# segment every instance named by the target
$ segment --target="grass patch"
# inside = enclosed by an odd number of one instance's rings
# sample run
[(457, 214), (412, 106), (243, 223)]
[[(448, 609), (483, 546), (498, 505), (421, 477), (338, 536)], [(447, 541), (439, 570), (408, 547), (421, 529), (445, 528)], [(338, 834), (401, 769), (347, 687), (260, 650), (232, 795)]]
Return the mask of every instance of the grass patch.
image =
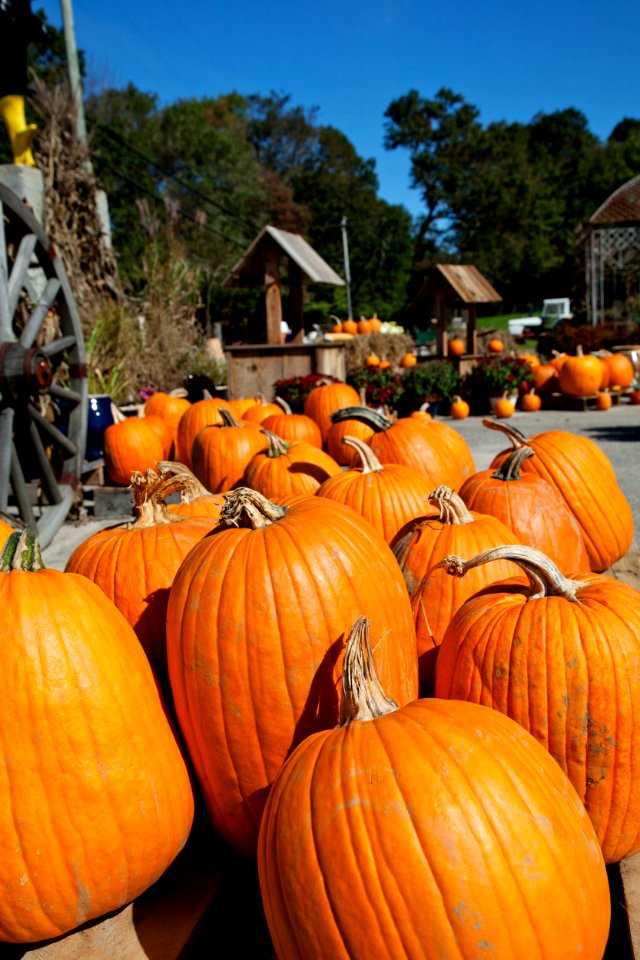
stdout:
[(530, 315), (522, 312), (517, 312), (515, 313), (503, 314), (490, 317), (477, 317), (477, 326), (480, 328), (493, 328), (503, 330), (508, 329), (508, 321), (512, 319), (517, 319), (528, 316)]

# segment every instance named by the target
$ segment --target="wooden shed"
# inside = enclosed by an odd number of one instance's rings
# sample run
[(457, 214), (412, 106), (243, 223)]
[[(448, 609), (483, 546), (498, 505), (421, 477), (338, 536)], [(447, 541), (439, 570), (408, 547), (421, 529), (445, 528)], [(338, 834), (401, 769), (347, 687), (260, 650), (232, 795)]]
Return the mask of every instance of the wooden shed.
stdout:
[[(266, 325), (262, 318), (257, 318), (249, 332), (249, 343), (228, 345), (225, 350), (227, 365), (227, 385), (230, 398), (261, 394), (270, 399), (273, 383), (278, 379), (317, 373), (346, 378), (344, 343), (329, 343), (319, 339), (313, 343), (304, 343), (304, 282), (344, 285), (344, 281), (301, 236), (268, 225), (262, 230), (222, 284), (228, 287), (265, 286)], [(292, 334), (284, 344), (282, 334), (283, 308), (281, 286), (288, 285), (287, 319)]]
[(224, 281), (222, 286), (233, 287), (265, 286), (266, 329), (252, 329), (250, 339), (254, 343), (280, 344), (283, 315), (281, 287), (283, 282), (281, 275), (283, 262), (287, 263), (286, 281), (289, 291), (289, 302), (288, 319), (291, 330), (291, 342), (301, 344), (304, 338), (303, 310), (304, 304), (304, 281), (344, 286), (344, 281), (307, 242), (303, 237), (268, 225), (258, 235)]
[(481, 303), (499, 303), (503, 299), (475, 266), (455, 264), (436, 264), (426, 273), (422, 286), (413, 303), (414, 310), (419, 309), (421, 314), (437, 320), (437, 339), (438, 355), (447, 357), (448, 351), (448, 340), (447, 327), (450, 317), (454, 315), (466, 315), (467, 321), (466, 346), (468, 354), (475, 355), (477, 351), (477, 323), (476, 304)]

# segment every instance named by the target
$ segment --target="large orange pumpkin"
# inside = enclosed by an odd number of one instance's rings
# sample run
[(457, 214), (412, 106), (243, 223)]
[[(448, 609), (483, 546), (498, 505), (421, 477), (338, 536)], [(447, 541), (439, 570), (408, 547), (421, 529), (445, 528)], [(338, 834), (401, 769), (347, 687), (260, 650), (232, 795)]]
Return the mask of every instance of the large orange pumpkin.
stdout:
[(466, 477), (475, 471), (472, 455), (463, 437), (453, 428), (436, 420), (426, 421), (408, 417), (394, 421), (367, 407), (352, 407), (335, 411), (333, 422), (357, 419), (372, 427), (375, 432), (367, 441), (382, 464), (392, 463), (408, 465), (419, 469), (429, 480), (432, 488), (443, 482), (454, 488), (459, 488)]
[(549, 393), (558, 389), (558, 371), (556, 367), (550, 363), (545, 364), (541, 364), (534, 369), (533, 373), (535, 390), (539, 393)]
[(467, 479), (460, 490), (460, 497), (470, 509), (497, 517), (514, 533), (517, 542), (540, 550), (549, 556), (565, 574), (590, 570), (590, 563), (583, 537), (575, 517), (558, 491), (541, 476), (533, 472), (521, 473), (521, 466), (526, 459), (534, 456), (533, 448), (523, 445), (514, 450), (498, 468), (481, 471)]
[(4, 521), (0, 519), (0, 549), (4, 546), (9, 536), (14, 532), (14, 528)]
[(193, 443), (198, 432), (206, 426), (212, 424), (219, 424), (223, 423), (220, 411), (223, 407), (228, 409), (228, 402), (219, 398), (208, 398), (193, 403), (180, 419), (178, 426), (175, 443), (175, 459), (193, 469), (192, 452)]
[(624, 389), (628, 388), (632, 383), (635, 376), (635, 372), (633, 364), (629, 357), (621, 352), (615, 352), (604, 357), (604, 361), (609, 371), (609, 386)]
[(181, 475), (161, 467), (157, 472), (150, 470), (145, 474), (134, 473), (131, 478), (134, 495), (135, 517), (133, 521), (99, 530), (77, 546), (66, 563), (67, 572), (81, 574), (96, 583), (132, 626), (159, 679), (166, 680), (166, 656), (165, 623), (169, 589), (176, 571), (191, 548), (215, 526), (218, 516), (182, 517), (168, 512), (164, 502), (170, 493), (181, 490), (185, 482)]
[(3, 745), (3, 773), (0, 786), (0, 835), (4, 840), (0, 864), (0, 940), (25, 943), (58, 937), (85, 922), (112, 911), (135, 899), (158, 879), (183, 847), (193, 820), (193, 799), (188, 773), (166, 717), (151, 670), (132, 628), (104, 593), (87, 578), (44, 568), (33, 534), (26, 531), (9, 539), (0, 560), (0, 640), (4, 668), (0, 672), (0, 740)]
[(271, 783), (293, 746), (314, 731), (335, 725), (338, 720), (338, 689), (345, 637), (360, 611), (371, 619), (376, 647), (376, 663), (394, 700), (403, 704), (417, 696), (417, 657), (409, 601), (399, 568), (387, 544), (371, 526), (351, 509), (317, 496), (288, 498), (277, 507), (253, 490), (241, 488), (228, 495), (219, 528), (194, 547), (182, 565), (172, 587), (167, 617), (169, 670), (176, 711), (214, 826), (237, 849), (248, 854), (254, 853), (263, 806)]
[(640, 851), (640, 774), (636, 765), (640, 747), (640, 721), (637, 708), (640, 697), (640, 604), (638, 591), (618, 580), (585, 571), (567, 580), (544, 554), (524, 546), (506, 546), (463, 560), (457, 556), (446, 559), (447, 569), (457, 577), (497, 558), (519, 563), (529, 580), (529, 585), (504, 584), (470, 599), (451, 622), (442, 643), (436, 667), (436, 696), (470, 700), (508, 714), (538, 739), (567, 774), (592, 819), (606, 862), (614, 862)]
[(343, 382), (321, 384), (311, 390), (304, 403), (304, 414), (312, 418), (319, 426), (325, 443), (331, 424), (331, 414), (336, 411), (360, 403), (360, 396), (353, 387)]
[(517, 537), (502, 521), (491, 515), (469, 511), (458, 495), (448, 487), (440, 486), (429, 495), (430, 508), (425, 516), (409, 523), (398, 535), (391, 544), (411, 597), (418, 649), (421, 689), (423, 695), (431, 692), (438, 647), (453, 616), (468, 597), (491, 582), (520, 574), (515, 564), (505, 564), (498, 573), (495, 569), (474, 571), (474, 580), (453, 580), (436, 565), (450, 553), (474, 554), (479, 550), (507, 543), (517, 543)]
[(595, 394), (600, 387), (602, 380), (602, 367), (599, 358), (591, 354), (585, 355), (580, 345), (579, 345), (575, 356), (570, 356), (566, 358), (558, 374), (559, 388), (565, 394), (575, 397), (585, 397)]
[(104, 433), (103, 442), (104, 463), (109, 478), (114, 485), (128, 486), (133, 472), (138, 471), (142, 472), (155, 466), (156, 462), (165, 458), (167, 454), (166, 445), (152, 425), (147, 422), (147, 418), (128, 417), (107, 427)]
[(241, 419), (260, 424), (269, 416), (280, 416), (283, 412), (282, 402), (279, 398), (277, 402), (269, 402), (261, 399), (246, 410)]
[(261, 426), (268, 431), (277, 435), (287, 442), (303, 441), (322, 449), (323, 441), (322, 432), (315, 420), (303, 414), (294, 414), (289, 406), (283, 400), (277, 400), (283, 407), (280, 413), (267, 416), (261, 422)]
[(146, 402), (144, 406), (144, 416), (158, 416), (169, 425), (172, 433), (172, 437), (175, 442), (178, 424), (182, 416), (191, 405), (189, 400), (184, 397), (176, 396), (162, 392), (157, 392), (150, 397)]
[[(633, 518), (628, 501), (619, 486), (611, 463), (602, 450), (591, 440), (566, 431), (545, 431), (526, 438), (515, 427), (485, 418), (483, 424), (506, 435), (514, 448), (526, 444), (534, 450), (536, 456), (524, 461), (522, 468), (525, 473), (531, 471), (546, 479), (560, 494), (575, 517), (583, 535), (592, 570), (603, 571), (626, 554), (633, 540)], [(494, 457), (491, 467), (498, 467), (511, 451), (507, 450)]]
[(253, 456), (267, 447), (267, 441), (258, 424), (246, 420), (236, 421), (230, 411), (222, 408), (221, 415), (223, 422), (219, 425), (207, 425), (195, 437), (192, 448), (193, 472), (210, 493), (218, 493), (228, 491), (240, 481), (247, 465)]
[(592, 826), (569, 781), (531, 735), (497, 711), (465, 703), (424, 698), (399, 709), (376, 679), (365, 625), (358, 622), (351, 634), (345, 659), (340, 727), (310, 736), (293, 753), (276, 778), (265, 810), (258, 851), (258, 870), (264, 908), (275, 951), (280, 960), (397, 960), (425, 960), (499, 958), (506, 960), (563, 960), (570, 956), (600, 960), (606, 947), (610, 917), (608, 877)]
[(382, 465), (366, 442), (356, 437), (346, 436), (343, 442), (354, 449), (360, 461), (360, 466), (355, 466), (347, 471), (337, 471), (335, 475), (325, 480), (317, 490), (316, 494), (350, 507), (370, 522), (389, 544), (402, 527), (411, 520), (424, 514), (428, 506), (428, 497), (432, 486), (420, 470), (405, 465), (393, 464)]
[(167, 458), (171, 452), (174, 440), (174, 434), (171, 427), (167, 421), (157, 415), (149, 415), (144, 417), (145, 424), (153, 430), (158, 436), (162, 443), (164, 452), (162, 458)]
[(256, 453), (247, 464), (242, 479), (242, 485), (255, 489), (269, 499), (293, 495), (313, 495), (324, 481), (333, 475), (341, 472), (340, 467), (329, 454), (304, 440), (287, 442), (264, 427), (260, 428), (267, 439), (267, 448)]

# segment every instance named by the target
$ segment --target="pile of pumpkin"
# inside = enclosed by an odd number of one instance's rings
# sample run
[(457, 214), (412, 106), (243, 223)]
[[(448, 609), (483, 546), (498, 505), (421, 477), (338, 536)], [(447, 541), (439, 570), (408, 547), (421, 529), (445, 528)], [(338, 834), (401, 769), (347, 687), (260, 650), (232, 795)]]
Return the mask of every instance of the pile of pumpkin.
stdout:
[[(0, 562), (3, 645), (2, 741), (6, 759), (1, 790), (2, 882), (0, 938), (21, 943), (56, 936), (133, 899), (163, 872), (187, 839), (193, 814), (191, 767), (213, 826), (237, 852), (257, 859), (264, 909), (279, 960), (487, 957), (541, 959), (603, 957), (611, 917), (606, 865), (640, 850), (640, 593), (601, 572), (626, 553), (634, 537), (631, 513), (608, 459), (593, 442), (559, 430), (526, 438), (508, 424), (486, 420), (510, 440), (490, 470), (477, 472), (466, 442), (451, 426), (422, 417), (391, 421), (360, 408), (344, 383), (313, 390), (302, 416), (259, 402), (242, 409), (205, 399), (174, 415), (174, 398), (154, 397), (135, 429), (157, 416), (170, 429), (176, 460), (157, 462), (132, 476), (136, 519), (92, 535), (75, 550), (64, 573), (43, 569), (32, 535), (10, 536)], [(172, 730), (178, 730), (187, 752), (183, 758)]]

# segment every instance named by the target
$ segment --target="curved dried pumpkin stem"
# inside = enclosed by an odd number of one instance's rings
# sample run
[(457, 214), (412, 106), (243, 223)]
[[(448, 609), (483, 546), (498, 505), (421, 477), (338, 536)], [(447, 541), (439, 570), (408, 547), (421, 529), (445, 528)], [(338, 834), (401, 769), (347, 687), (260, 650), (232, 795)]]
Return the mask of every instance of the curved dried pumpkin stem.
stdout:
[(270, 431), (262, 427), (260, 431), (268, 438), (269, 444), (266, 454), (268, 458), (276, 458), (287, 453), (291, 445), (282, 438)]
[(490, 477), (504, 481), (516, 481), (521, 479), (521, 468), (523, 461), (535, 454), (532, 448), (525, 444), (514, 449), (499, 468)]
[(245, 425), (241, 423), (238, 423), (232, 413), (228, 408), (221, 406), (218, 411), (223, 422), (220, 426), (224, 428), (231, 427), (239, 428)]
[(126, 529), (142, 529), (158, 525), (182, 522), (185, 518), (169, 512), (165, 504), (165, 500), (171, 493), (181, 490), (184, 483), (184, 478), (176, 475), (167, 469), (159, 468), (157, 472), (149, 468), (144, 474), (136, 470), (131, 477), (131, 486), (133, 491), (135, 519), (124, 525)]
[(179, 479), (183, 485), (180, 491), (180, 495), (181, 503), (190, 503), (197, 498), (210, 495), (210, 493), (186, 465), (175, 461), (158, 461), (157, 466), (163, 470), (171, 471), (175, 477)]
[(251, 488), (241, 487), (224, 496), (225, 501), (220, 513), (220, 522), (226, 522), (232, 525), (246, 527), (253, 529), (265, 528), (283, 517), (287, 511), (286, 507), (273, 504), (264, 496)]
[(516, 544), (496, 547), (483, 552), (475, 557), (468, 560), (454, 555), (449, 555), (431, 569), (446, 568), (450, 575), (462, 577), (470, 570), (493, 560), (509, 560), (520, 566), (526, 574), (530, 582), (531, 591), (528, 600), (552, 596), (559, 596), (577, 603), (579, 590), (583, 587), (582, 581), (573, 581), (563, 576), (553, 562), (542, 552), (530, 547)]
[(0, 572), (6, 573), (15, 570), (26, 572), (37, 572), (45, 568), (42, 558), (41, 549), (36, 536), (30, 529), (26, 528), (10, 535), (0, 555)]
[(389, 418), (370, 408), (365, 406), (359, 406), (357, 407), (347, 407), (333, 412), (330, 416), (331, 421), (334, 423), (352, 419), (357, 420), (371, 426), (374, 431), (379, 432), (389, 429), (392, 425), (393, 421)]
[(527, 439), (522, 432), (512, 425), (491, 417), (486, 417), (482, 419), (482, 423), (486, 428), (496, 430), (506, 435), (515, 449), (526, 443)]
[(439, 508), (440, 514), (439, 518), (443, 523), (452, 524), (465, 524), (474, 522), (474, 517), (458, 494), (445, 485), (440, 485), (428, 495), (428, 502)]
[(342, 442), (354, 448), (359, 455), (362, 467), (361, 471), (362, 475), (382, 471), (384, 468), (369, 445), (361, 439), (353, 436), (347, 435), (342, 438)]
[(348, 638), (344, 656), (342, 674), (342, 695), (340, 705), (340, 716), (339, 725), (344, 726), (356, 720), (371, 720), (397, 710), (399, 705), (384, 694), (376, 673), (369, 638), (370, 621), (362, 615), (354, 624)]
[(276, 396), (274, 399), (274, 403), (281, 407), (284, 413), (288, 415), (292, 415), (292, 409), (290, 405), (289, 405), (287, 401), (280, 397)]

